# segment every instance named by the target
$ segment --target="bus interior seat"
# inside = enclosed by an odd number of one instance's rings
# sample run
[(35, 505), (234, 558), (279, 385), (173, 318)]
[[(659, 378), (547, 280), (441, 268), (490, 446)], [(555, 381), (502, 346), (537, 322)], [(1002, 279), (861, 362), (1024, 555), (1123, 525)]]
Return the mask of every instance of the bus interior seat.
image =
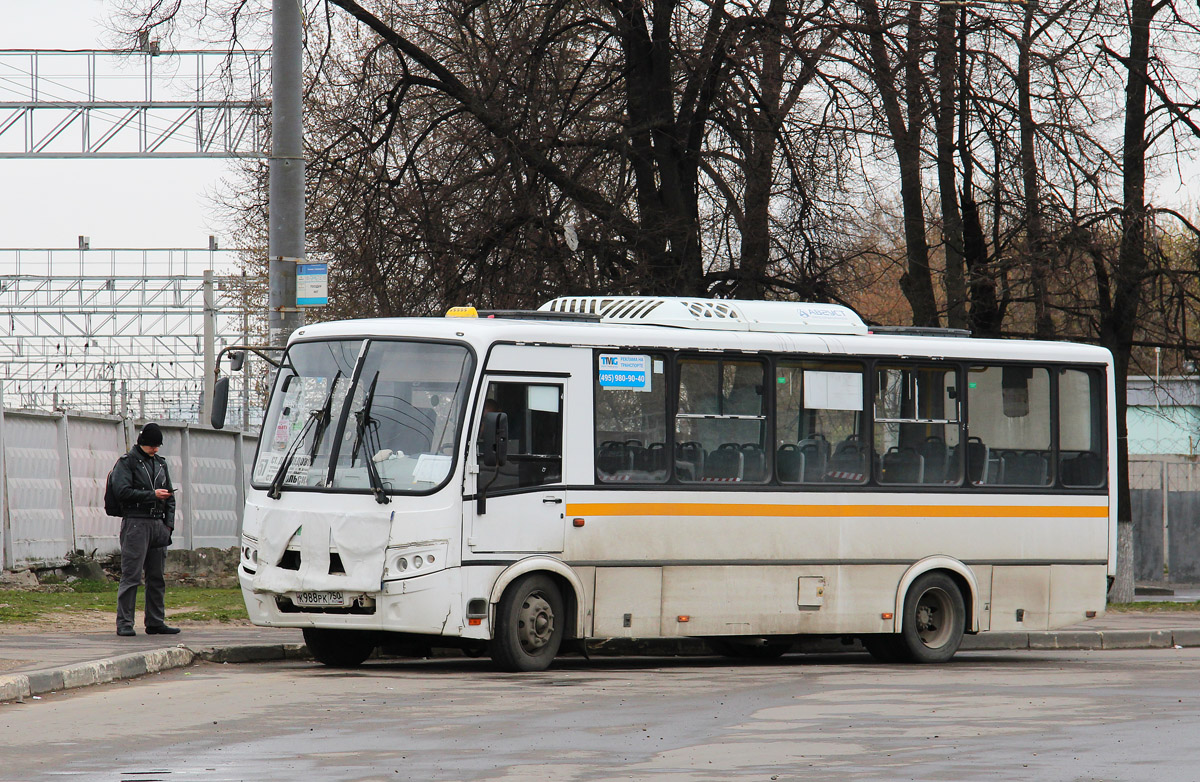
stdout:
[(803, 457), (803, 471), (800, 479), (805, 482), (820, 482), (825, 474), (830, 455), (830, 445), (823, 435), (815, 434), (808, 438), (801, 440), (797, 445)]
[(632, 469), (632, 463), (626, 450), (624, 443), (613, 441), (605, 441), (600, 446), (597, 453), (596, 465), (599, 472), (609, 476), (613, 476), (623, 471)]
[(861, 482), (864, 478), (867, 464), (866, 457), (866, 447), (861, 443), (855, 434), (839, 443), (829, 461), (826, 478), (830, 482)]
[(762, 482), (768, 478), (766, 452), (759, 443), (743, 443), (741, 447), (743, 458), (743, 481)]
[(1071, 453), (1063, 452), (1060, 469), (1062, 483), (1069, 486), (1100, 486), (1103, 482), (1103, 461), (1098, 453), (1087, 451)]
[(635, 455), (634, 468), (650, 473), (658, 473), (666, 470), (667, 466), (665, 444), (660, 442), (651, 443)]
[(930, 483), (944, 484), (949, 480), (956, 480), (957, 475), (948, 472), (949, 460), (949, 452), (945, 442), (940, 436), (930, 435), (918, 446), (917, 450), (923, 461), (923, 482)]
[[(967, 438), (966, 448), (968, 481), (973, 484), (987, 484), (992, 477), (990, 467), (992, 458), (989, 448), (979, 437), (973, 436)], [(961, 449), (957, 453), (961, 453)]]
[(704, 477), (708, 480), (733, 481), (743, 481), (744, 467), (744, 455), (737, 443), (725, 443), (715, 450), (709, 453), (705, 461)]
[(799, 482), (805, 471), (805, 458), (797, 444), (785, 444), (778, 446), (776, 457), (776, 467), (779, 481), (791, 483)]
[(694, 441), (684, 441), (676, 444), (676, 466), (681, 478), (685, 480), (699, 480), (704, 476), (705, 458), (705, 451), (701, 443)]
[(1000, 482), (1006, 485), (1037, 486), (1042, 486), (1046, 484), (1048, 476), (1048, 461), (1043, 453), (1030, 450), (1023, 451), (1007, 450), (1000, 453), (1000, 459), (1001, 467)]
[(635, 439), (626, 439), (623, 444), (626, 452), (627, 469), (632, 471), (640, 469), (639, 464), (645, 461), (645, 449), (641, 440)]
[(923, 482), (923, 459), (915, 448), (907, 447), (893, 446), (881, 457), (880, 481), (886, 483), (896, 483), (913, 484)]

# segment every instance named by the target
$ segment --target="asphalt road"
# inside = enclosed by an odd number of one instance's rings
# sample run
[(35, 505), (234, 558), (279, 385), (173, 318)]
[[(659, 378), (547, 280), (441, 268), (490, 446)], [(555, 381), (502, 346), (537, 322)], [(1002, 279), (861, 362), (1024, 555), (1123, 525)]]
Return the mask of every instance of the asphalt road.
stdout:
[(718, 658), (561, 660), (551, 671), (535, 674), (498, 674), (483, 660), (374, 662), (354, 672), (340, 672), (304, 662), (202, 666), (0, 706), (0, 781), (49, 780), (207, 782), (230, 780), (650, 780), (1039, 780), (1161, 782), (1200, 779), (1200, 648), (1154, 650), (960, 653), (949, 665), (930, 667), (879, 665), (862, 656), (789, 656), (772, 663), (732, 663)]

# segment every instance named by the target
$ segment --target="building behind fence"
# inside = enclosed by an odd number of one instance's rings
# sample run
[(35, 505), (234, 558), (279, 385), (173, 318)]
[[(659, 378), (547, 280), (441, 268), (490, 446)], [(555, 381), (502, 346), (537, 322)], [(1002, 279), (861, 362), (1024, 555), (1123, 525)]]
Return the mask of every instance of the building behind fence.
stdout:
[[(0, 560), (3, 569), (62, 566), (74, 551), (103, 556), (119, 550), (120, 519), (106, 515), (102, 504), (106, 478), (116, 459), (133, 445), (138, 426), (134, 421), (116, 416), (4, 409), (0, 406)], [(159, 421), (165, 439), (160, 454), (166, 458), (176, 490), (177, 506), (173, 548), (230, 547), (238, 545), (246, 487), (257, 438), (237, 431), (220, 431), (180, 422)]]

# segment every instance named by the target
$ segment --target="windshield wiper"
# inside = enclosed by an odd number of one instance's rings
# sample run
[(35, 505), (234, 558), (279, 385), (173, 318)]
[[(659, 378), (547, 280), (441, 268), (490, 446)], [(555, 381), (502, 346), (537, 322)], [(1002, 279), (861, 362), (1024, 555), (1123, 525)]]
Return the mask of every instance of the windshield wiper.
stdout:
[(326, 429), (330, 424), (333, 398), (338, 382), (343, 375), (339, 368), (331, 382), (329, 390), (319, 412), (319, 417), (316, 421), (312, 447), (309, 450), (310, 459), (315, 457)]
[[(351, 455), (351, 466), (353, 467), (360, 449), (366, 444), (371, 451), (369, 440), (373, 435), (374, 441), (374, 453), (378, 453), (380, 449), (378, 432), (379, 422), (370, 416), (379, 375), (377, 370), (367, 392), (363, 405), (356, 413), (356, 436)], [(388, 504), (390, 500), (386, 493), (372, 453), (364, 453), (364, 461), (372, 492), (378, 504)]]
[(311, 411), (308, 419), (300, 431), (290, 444), (270, 484), (267, 496), (272, 499), (280, 499), (285, 476), (300, 446), (306, 438), (309, 431), (316, 429), (314, 444), (309, 453), (310, 463), (315, 454), (323, 433), (328, 424), (334, 392), (343, 372), (339, 369), (332, 380), (329, 390), (321, 407)]

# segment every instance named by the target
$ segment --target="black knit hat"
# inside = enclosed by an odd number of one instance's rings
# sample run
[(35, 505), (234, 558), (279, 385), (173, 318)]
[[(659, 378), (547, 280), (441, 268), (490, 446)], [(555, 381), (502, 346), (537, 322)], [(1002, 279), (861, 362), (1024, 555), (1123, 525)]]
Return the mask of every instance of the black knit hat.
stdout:
[(137, 445), (141, 445), (155, 447), (161, 446), (163, 442), (163, 436), (159, 427), (156, 423), (150, 422), (143, 426), (137, 439)]

